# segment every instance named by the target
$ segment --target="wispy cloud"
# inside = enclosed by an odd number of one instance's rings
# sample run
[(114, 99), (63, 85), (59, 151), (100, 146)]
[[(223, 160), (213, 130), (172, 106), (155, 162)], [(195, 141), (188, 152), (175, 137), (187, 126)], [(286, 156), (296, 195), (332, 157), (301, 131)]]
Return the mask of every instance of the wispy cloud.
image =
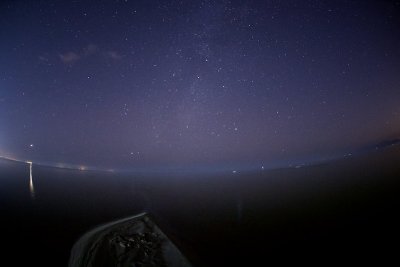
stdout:
[(66, 52), (68, 53), (60, 54), (59, 55), (59, 56), (62, 62), (66, 64), (71, 64), (77, 61), (81, 58), (81, 56), (74, 52)]
[(65, 53), (59, 54), (59, 57), (62, 62), (62, 63), (70, 65), (78, 61), (88, 57), (95, 56), (101, 56), (115, 60), (119, 60), (123, 57), (116, 51), (106, 51), (102, 50), (97, 46), (93, 44), (90, 44), (86, 46), (79, 52), (70, 51)]
[(99, 49), (96, 45), (92, 44), (90, 44), (83, 49), (83, 53), (81, 53), (85, 56), (89, 56), (94, 54), (98, 52), (99, 50)]
[(38, 59), (43, 62), (47, 62), (45, 63), (49, 62), (49, 61), (48, 57), (44, 56), (39, 56)]
[(122, 57), (118, 52), (114, 51), (109, 51), (105, 54), (110, 58), (116, 60), (118, 60), (122, 58)]

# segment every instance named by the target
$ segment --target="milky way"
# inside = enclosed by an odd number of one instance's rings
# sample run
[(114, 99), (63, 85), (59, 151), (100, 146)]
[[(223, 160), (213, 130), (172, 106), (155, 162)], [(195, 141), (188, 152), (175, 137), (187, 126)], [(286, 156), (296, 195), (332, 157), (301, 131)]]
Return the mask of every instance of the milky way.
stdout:
[(257, 168), (324, 159), (345, 154), (368, 144), (400, 134), (400, 5), (398, 1), (100, 1), (81, 3), (73, 1), (2, 1), (0, 8), (0, 151), (3, 156), (58, 165), (69, 164), (119, 169), (232, 168)]

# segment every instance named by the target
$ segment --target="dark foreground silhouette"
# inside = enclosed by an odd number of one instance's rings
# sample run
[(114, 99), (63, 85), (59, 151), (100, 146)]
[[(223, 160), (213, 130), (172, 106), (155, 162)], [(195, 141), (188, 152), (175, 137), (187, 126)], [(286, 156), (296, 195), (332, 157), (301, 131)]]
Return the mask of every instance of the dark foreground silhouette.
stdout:
[(135, 266), (158, 267), (156, 266), (190, 267), (189, 263), (163, 232), (158, 228), (147, 214), (143, 213), (138, 215), (115, 221), (98, 227), (83, 235), (74, 246), (72, 250), (69, 265), (71, 267), (102, 266), (111, 266), (126, 267)]

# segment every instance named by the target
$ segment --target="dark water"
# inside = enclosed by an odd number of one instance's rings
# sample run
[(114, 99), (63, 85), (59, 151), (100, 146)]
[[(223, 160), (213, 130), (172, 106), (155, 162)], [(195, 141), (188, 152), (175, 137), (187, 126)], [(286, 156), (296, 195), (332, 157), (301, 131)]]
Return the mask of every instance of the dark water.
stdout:
[(67, 170), (33, 165), (34, 197), (29, 187), (29, 165), (0, 159), (0, 189), (1, 239), (2, 244), (1, 255), (2, 262), (10, 262), (9, 266), (66, 266), (72, 245), (80, 235), (99, 224), (146, 211), (195, 266), (249, 266), (256, 262), (262, 266), (278, 262), (313, 262), (323, 265), (334, 262), (343, 263), (355, 262), (359, 263), (376, 261), (398, 260), (400, 237), (398, 216), (400, 200), (400, 148), (394, 147), (385, 150), (322, 165), (300, 168), (209, 176), (165, 175), (161, 177), (148, 177), (136, 175)]

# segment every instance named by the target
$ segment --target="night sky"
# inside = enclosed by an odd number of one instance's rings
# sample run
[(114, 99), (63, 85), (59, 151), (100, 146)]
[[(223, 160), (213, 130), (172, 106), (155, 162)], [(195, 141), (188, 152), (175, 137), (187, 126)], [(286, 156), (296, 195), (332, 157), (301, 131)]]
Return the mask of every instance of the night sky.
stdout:
[(399, 136), (400, 130), (400, 1), (137, 1), (0, 1), (0, 155), (56, 166), (72, 165), (116, 170), (233, 169), (259, 168), (319, 160), (343, 155), (365, 145)]

